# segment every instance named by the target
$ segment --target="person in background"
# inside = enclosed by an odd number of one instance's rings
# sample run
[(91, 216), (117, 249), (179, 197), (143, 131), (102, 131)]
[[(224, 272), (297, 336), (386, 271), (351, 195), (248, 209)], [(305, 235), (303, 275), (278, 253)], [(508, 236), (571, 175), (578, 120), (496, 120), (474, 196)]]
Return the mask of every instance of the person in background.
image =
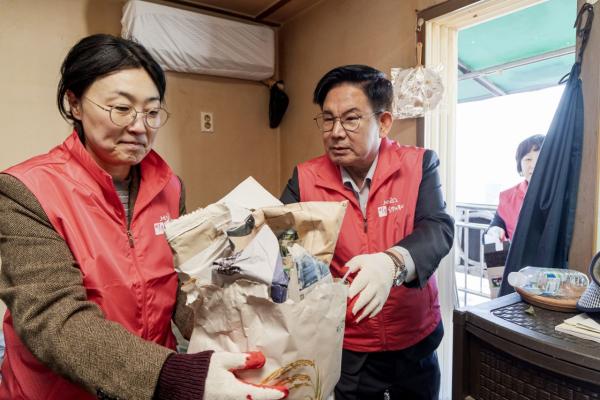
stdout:
[(62, 65), (57, 97), (59, 112), (75, 126), (72, 134), (60, 145), (50, 151), (7, 169), (0, 176), (0, 251), (2, 262), (0, 277), (0, 297), (8, 307), (3, 324), (6, 343), (6, 352), (1, 372), (0, 399), (56, 400), (107, 399), (278, 399), (286, 396), (286, 389), (249, 385), (237, 380), (231, 371), (262, 366), (264, 359), (261, 353), (216, 353), (176, 354), (171, 319), (188, 338), (191, 333), (193, 312), (185, 305), (185, 296), (180, 290), (171, 252), (163, 234), (164, 222), (185, 212), (183, 185), (179, 179), (152, 148), (159, 129), (168, 121), (169, 113), (164, 109), (165, 73), (147, 51), (136, 42), (99, 33), (82, 39), (69, 52)]
[(545, 139), (545, 135), (533, 135), (524, 140), (518, 145), (515, 157), (518, 174), (525, 179), (518, 184), (500, 193), (498, 207), (493, 219), (486, 233), (487, 236), (497, 241), (511, 240), (514, 234), (517, 224), (521, 208), (532, 176), (536, 165), (540, 150)]
[(438, 171), (439, 159), (433, 151), (399, 144), (386, 138), (392, 126), (392, 84), (382, 72), (366, 65), (348, 65), (333, 69), (324, 75), (316, 86), (313, 99), (322, 111), (315, 119), (323, 142), (325, 154), (297, 166), (281, 197), (283, 203), (306, 201), (349, 201), (331, 265), (332, 274), (339, 278), (350, 272), (349, 304), (346, 320), (341, 377), (335, 389), (335, 400), (384, 398), (386, 392), (391, 399), (438, 399), (440, 372), (435, 352), (443, 335), (436, 282), (432, 275), (452, 246), (454, 231), (452, 218), (446, 213)]

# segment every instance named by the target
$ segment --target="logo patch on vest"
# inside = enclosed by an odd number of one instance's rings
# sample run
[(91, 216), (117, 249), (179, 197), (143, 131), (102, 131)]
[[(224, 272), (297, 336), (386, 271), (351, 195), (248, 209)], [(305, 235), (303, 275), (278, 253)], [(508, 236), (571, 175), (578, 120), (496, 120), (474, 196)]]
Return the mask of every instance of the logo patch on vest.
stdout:
[(404, 208), (404, 204), (398, 204), (398, 199), (394, 197), (384, 200), (383, 205), (378, 207), (378, 214), (379, 218), (388, 216), (390, 214), (395, 213), (400, 211)]
[(169, 214), (160, 217), (160, 222), (154, 224), (154, 229), (155, 235), (164, 235), (165, 229), (165, 225), (169, 220), (170, 222), (170, 218)]

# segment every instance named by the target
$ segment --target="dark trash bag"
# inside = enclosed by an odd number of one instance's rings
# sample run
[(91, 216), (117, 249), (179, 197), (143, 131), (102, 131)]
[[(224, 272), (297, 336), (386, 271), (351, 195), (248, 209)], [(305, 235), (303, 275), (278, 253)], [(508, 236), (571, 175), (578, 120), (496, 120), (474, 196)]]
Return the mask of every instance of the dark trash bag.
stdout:
[(270, 90), (269, 113), (269, 124), (270, 128), (274, 128), (278, 127), (287, 109), (289, 103), (289, 99), (286, 93), (282, 89), (283, 85), (283, 81), (280, 80), (271, 85)]
[[(589, 37), (593, 15), (593, 7), (589, 4), (584, 4), (578, 14), (575, 24), (578, 36), (583, 37), (576, 62), (568, 75), (561, 79), (561, 83), (566, 80), (567, 84), (541, 150), (520, 214), (519, 219), (509, 251), (503, 280), (499, 295), (502, 296), (515, 291), (508, 283), (507, 275), (526, 266), (568, 268), (568, 256), (572, 238), (582, 154), (583, 138), (583, 99), (580, 76), (583, 53)], [(585, 24), (583, 16), (587, 13)]]

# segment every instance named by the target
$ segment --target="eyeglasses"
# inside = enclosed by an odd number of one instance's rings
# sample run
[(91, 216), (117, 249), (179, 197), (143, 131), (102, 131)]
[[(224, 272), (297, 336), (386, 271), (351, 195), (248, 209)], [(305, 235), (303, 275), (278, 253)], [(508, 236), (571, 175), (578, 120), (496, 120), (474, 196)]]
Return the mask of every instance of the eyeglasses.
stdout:
[(314, 119), (319, 129), (324, 133), (331, 132), (334, 128), (336, 121), (339, 120), (342, 127), (346, 132), (353, 132), (357, 131), (360, 125), (361, 120), (363, 119), (372, 117), (373, 115), (377, 115), (382, 113), (382, 111), (378, 111), (372, 113), (368, 115), (362, 116), (358, 114), (354, 113), (350, 113), (342, 117), (335, 117), (331, 115), (327, 114), (321, 114), (317, 115)]
[(101, 109), (108, 112), (111, 120), (116, 126), (124, 127), (133, 123), (137, 118), (138, 114), (142, 114), (144, 123), (148, 128), (155, 129), (159, 128), (165, 125), (170, 115), (166, 110), (160, 107), (151, 109), (147, 111), (137, 111), (134, 107), (126, 105), (117, 105), (106, 108), (86, 97), (85, 98), (89, 101), (97, 106)]

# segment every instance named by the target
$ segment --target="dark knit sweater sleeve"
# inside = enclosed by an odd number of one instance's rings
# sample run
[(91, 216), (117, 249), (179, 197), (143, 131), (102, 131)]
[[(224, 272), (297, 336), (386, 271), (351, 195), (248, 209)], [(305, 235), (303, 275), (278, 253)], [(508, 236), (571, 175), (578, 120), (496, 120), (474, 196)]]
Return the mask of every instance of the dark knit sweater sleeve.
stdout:
[(168, 357), (162, 368), (155, 394), (154, 400), (197, 400), (203, 398), (206, 378), (207, 377), (210, 360), (213, 353), (212, 350), (193, 354), (173, 354)]
[[(144, 340), (131, 333), (119, 324), (105, 319), (101, 310), (96, 304), (88, 300), (79, 267), (66, 243), (53, 227), (36, 198), (20, 181), (6, 174), (0, 174), (0, 253), (2, 261), (0, 272), (0, 297), (6, 304), (11, 314), (13, 326), (20, 339), (34, 356), (43, 364), (58, 374), (76, 383), (91, 393), (106, 398), (137, 399), (152, 399), (164, 364), (172, 350)], [(202, 390), (206, 374), (199, 374), (191, 382)], [(205, 360), (195, 359), (189, 364), (198, 370), (200, 364)]]

